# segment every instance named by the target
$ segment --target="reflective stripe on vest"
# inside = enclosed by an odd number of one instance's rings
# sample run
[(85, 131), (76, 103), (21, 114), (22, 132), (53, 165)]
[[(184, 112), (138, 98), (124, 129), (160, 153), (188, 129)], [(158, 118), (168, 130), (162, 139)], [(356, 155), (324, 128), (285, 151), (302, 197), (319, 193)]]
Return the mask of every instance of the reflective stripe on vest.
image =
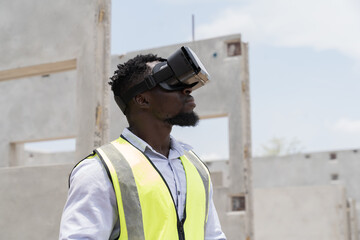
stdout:
[(120, 222), (120, 235), (119, 239), (123, 240), (128, 239), (145, 240), (160, 239), (169, 240), (182, 238), (184, 235), (186, 239), (204, 239), (205, 227), (208, 211), (210, 183), (208, 170), (195, 154), (191, 151), (180, 157), (186, 174), (187, 188), (185, 212), (186, 219), (184, 225), (179, 221), (174, 202), (169, 189), (163, 178), (156, 168), (144, 154), (121, 137), (111, 143), (95, 150), (105, 166), (109, 171), (115, 192), (117, 203)]

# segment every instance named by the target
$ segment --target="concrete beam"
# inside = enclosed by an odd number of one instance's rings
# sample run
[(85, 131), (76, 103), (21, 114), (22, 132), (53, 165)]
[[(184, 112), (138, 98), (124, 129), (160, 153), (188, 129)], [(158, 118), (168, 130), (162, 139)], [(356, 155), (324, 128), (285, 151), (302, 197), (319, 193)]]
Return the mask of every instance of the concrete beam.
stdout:
[(71, 59), (69, 60), (61, 61), (52, 63), (48, 63), (30, 66), (13, 69), (5, 70), (0, 71), (0, 81), (10, 80), (15, 79), (28, 77), (41, 75), (45, 75), (60, 72), (72, 70), (76, 70), (77, 63), (76, 59)]

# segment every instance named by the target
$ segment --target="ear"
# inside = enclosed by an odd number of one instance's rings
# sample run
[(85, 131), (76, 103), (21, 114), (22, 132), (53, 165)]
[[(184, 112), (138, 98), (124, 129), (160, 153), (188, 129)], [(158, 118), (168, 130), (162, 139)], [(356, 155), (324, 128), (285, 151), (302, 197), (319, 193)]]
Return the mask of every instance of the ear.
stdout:
[(149, 104), (148, 97), (146, 94), (143, 93), (141, 94), (136, 95), (133, 99), (135, 103), (136, 104), (141, 108), (148, 108)]

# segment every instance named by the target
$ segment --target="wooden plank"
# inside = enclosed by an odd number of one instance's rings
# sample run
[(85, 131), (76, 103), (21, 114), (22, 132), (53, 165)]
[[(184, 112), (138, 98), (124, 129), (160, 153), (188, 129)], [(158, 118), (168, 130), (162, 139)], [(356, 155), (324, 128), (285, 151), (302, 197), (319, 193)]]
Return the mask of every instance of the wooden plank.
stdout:
[(226, 117), (229, 115), (227, 114), (219, 113), (221, 114), (216, 114), (208, 115), (200, 116), (200, 119), (210, 119), (217, 118)]
[(28, 143), (43, 142), (48, 141), (63, 140), (76, 138), (76, 136), (74, 135), (71, 135), (67, 136), (54, 137), (46, 138), (31, 139), (27, 139), (17, 140), (11, 141), (11, 144), (23, 144)]
[(77, 65), (76, 59), (73, 59), (69, 60), (61, 61), (59, 62), (42, 64), (19, 68), (0, 71), (0, 81), (10, 80), (13, 79), (22, 78), (41, 75), (45, 75), (59, 72), (72, 70), (76, 69), (76, 65)]

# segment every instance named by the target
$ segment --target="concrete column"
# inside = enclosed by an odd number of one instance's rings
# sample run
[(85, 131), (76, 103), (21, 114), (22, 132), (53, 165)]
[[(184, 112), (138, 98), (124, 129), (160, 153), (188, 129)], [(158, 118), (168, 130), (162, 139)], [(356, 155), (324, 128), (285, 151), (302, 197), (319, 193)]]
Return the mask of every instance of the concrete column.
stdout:
[(93, 149), (102, 145), (109, 141), (109, 87), (107, 83), (110, 75), (110, 63), (111, 59), (110, 52), (110, 40), (111, 4), (111, 0), (99, 0), (95, 3), (94, 12), (87, 13), (94, 16), (93, 22), (88, 23), (93, 27), (89, 30), (92, 31), (92, 39), (85, 40), (82, 50), (78, 59), (77, 102), (77, 108), (78, 130), (76, 148), (76, 161), (80, 160), (89, 154)]
[(26, 159), (24, 148), (24, 143), (10, 143), (10, 150), (9, 165), (10, 167), (17, 166), (25, 165)]
[(246, 215), (247, 215), (245, 224), (246, 228), (247, 239), (254, 239), (254, 213), (253, 202), (252, 165), (251, 161), (252, 157), (252, 148), (251, 129), (250, 94), (249, 69), (248, 48), (248, 44), (242, 42), (243, 55), (243, 59), (241, 68), (244, 71), (241, 71), (242, 87), (242, 93), (241, 98), (243, 122), (241, 125), (242, 127), (243, 146), (244, 176), (245, 201), (246, 205)]
[(251, 159), (251, 133), (250, 110), (249, 72), (248, 69), (248, 44), (241, 42), (241, 46), (242, 58), (240, 62), (240, 83), (233, 87), (242, 91), (237, 96), (236, 103), (231, 108), (229, 118), (229, 138), (231, 139), (230, 144), (230, 157), (229, 172), (230, 178), (229, 195), (230, 199), (234, 196), (245, 196), (245, 218), (244, 216), (245, 224), (245, 233), (244, 235), (246, 240), (254, 239), (253, 220), (252, 174)]
[(347, 199), (347, 210), (349, 226), (348, 225), (349, 230), (350, 240), (359, 240), (358, 223), (356, 208), (356, 200), (351, 198)]

